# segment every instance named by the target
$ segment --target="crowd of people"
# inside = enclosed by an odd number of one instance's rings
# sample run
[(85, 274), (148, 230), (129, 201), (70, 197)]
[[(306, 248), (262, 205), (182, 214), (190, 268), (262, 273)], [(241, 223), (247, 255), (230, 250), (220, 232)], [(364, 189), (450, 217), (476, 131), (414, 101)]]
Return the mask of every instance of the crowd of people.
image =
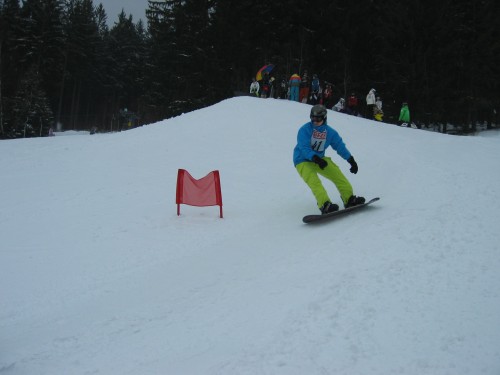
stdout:
[[(262, 75), (262, 79), (258, 81), (254, 77), (250, 86), (250, 95), (262, 98), (268, 98), (285, 99), (313, 105), (322, 104), (328, 109), (355, 116), (359, 116), (381, 122), (383, 121), (384, 113), (382, 108), (383, 104), (382, 100), (374, 87), (369, 90), (365, 100), (366, 106), (366, 113), (360, 113), (361, 104), (357, 94), (353, 91), (348, 98), (341, 97), (335, 102), (333, 84), (324, 80), (322, 84), (317, 74), (313, 74), (311, 80), (307, 71), (303, 72), (302, 76), (296, 73), (292, 74), (290, 78), (283, 76), (279, 82), (267, 72)], [(403, 102), (398, 120), (398, 125), (402, 126), (417, 127), (410, 121), (410, 113), (407, 102)]]

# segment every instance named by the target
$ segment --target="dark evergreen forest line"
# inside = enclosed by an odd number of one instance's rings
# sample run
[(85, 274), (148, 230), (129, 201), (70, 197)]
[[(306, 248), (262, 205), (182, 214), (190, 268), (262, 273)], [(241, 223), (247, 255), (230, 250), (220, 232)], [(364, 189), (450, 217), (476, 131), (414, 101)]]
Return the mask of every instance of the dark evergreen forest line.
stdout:
[[(363, 100), (370, 88), (375, 88), (384, 101), (385, 122), (396, 122), (401, 102), (408, 101), (413, 119), (426, 124), (452, 124), (467, 132), (474, 131), (479, 124), (498, 127), (500, 104), (500, 3), (495, 0), (438, 0), (361, 0), (352, 2), (333, 0), (300, 1), (296, 0), (178, 0), (150, 1), (145, 24), (125, 14), (107, 15), (102, 6), (89, 0), (0, 0), (0, 138), (48, 135), (49, 128), (84, 130), (96, 127), (101, 131), (115, 131), (156, 121), (213, 104), (238, 92), (247, 92), (252, 78), (261, 66), (270, 63), (276, 65), (272, 73), (278, 80), (306, 70), (333, 84), (336, 98), (356, 92)], [(107, 18), (116, 19), (111, 28), (107, 26)]]

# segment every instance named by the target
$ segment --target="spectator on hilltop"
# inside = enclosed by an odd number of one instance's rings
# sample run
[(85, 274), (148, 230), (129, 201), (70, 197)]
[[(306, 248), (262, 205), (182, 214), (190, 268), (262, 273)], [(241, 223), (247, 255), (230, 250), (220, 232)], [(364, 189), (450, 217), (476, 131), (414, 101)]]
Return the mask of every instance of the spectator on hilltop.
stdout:
[(398, 124), (403, 127), (406, 127), (410, 126), (410, 111), (407, 102), (403, 102), (402, 105), (400, 112), (399, 118), (398, 120)]
[(375, 94), (376, 90), (372, 88), (369, 92), (366, 97), (367, 110), (366, 114), (366, 118), (371, 119), (375, 118), (374, 117), (374, 108), (376, 100), (376, 98)]
[(272, 76), (269, 80), (269, 93), (268, 97), (270, 98), (274, 98), (275, 92), (275, 78), (273, 77)]
[(285, 76), (282, 76), (281, 81), (277, 87), (277, 98), (280, 99), (287, 99), (288, 85)]
[(294, 101), (299, 101), (299, 90), (301, 82), (301, 78), (298, 74), (294, 74), (290, 77), (289, 84), (289, 100)]
[(376, 121), (381, 121), (383, 120), (383, 116), (384, 114), (382, 108), (382, 101), (380, 97), (377, 97), (376, 100), (375, 105), (373, 108), (374, 113), (373, 115)]
[(358, 116), (359, 112), (358, 111), (358, 99), (355, 93), (353, 92), (347, 101), (346, 113), (347, 113), (354, 116)]
[(264, 72), (263, 76), (262, 74), (262, 79), (260, 85), (260, 97), (263, 98), (267, 98), (269, 94), (270, 87), (269, 80), (269, 74), (268, 72)]
[(345, 100), (344, 98), (340, 98), (338, 102), (334, 105), (332, 109), (335, 111), (343, 113), (345, 113)]
[(299, 101), (303, 103), (307, 103), (308, 98), (310, 89), (309, 84), (309, 79), (307, 69), (306, 72), (305, 70), (301, 79), (299, 95)]
[(250, 86), (250, 94), (253, 96), (259, 97), (259, 92), (260, 86), (258, 82), (255, 78), (252, 78), (252, 82)]
[(313, 74), (313, 79), (311, 83), (311, 91), (309, 99), (309, 103), (313, 105), (318, 104), (319, 104), (320, 98), (321, 87), (320, 86), (320, 82), (318, 78), (317, 74)]
[(333, 92), (333, 87), (331, 83), (325, 82), (325, 88), (322, 93), (322, 103), (327, 109), (332, 108)]

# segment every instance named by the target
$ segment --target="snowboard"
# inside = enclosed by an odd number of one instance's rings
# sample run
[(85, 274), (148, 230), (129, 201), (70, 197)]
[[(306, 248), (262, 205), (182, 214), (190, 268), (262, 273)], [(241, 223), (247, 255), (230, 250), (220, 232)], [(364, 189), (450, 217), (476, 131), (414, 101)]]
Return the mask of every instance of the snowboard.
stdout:
[(352, 212), (365, 207), (370, 204), (376, 202), (381, 198), (377, 197), (368, 201), (363, 204), (336, 211), (331, 213), (325, 214), (319, 214), (307, 215), (303, 217), (303, 223), (314, 223), (326, 221), (326, 220)]

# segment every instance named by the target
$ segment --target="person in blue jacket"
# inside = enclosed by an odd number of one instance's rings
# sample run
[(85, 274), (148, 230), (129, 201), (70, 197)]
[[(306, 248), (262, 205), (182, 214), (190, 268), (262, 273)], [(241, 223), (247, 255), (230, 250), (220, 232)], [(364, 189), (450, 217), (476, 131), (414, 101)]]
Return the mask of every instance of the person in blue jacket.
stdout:
[(349, 151), (337, 131), (327, 124), (327, 109), (322, 105), (318, 104), (311, 107), (310, 120), (299, 129), (297, 137), (297, 144), (294, 149), (293, 160), (295, 167), (299, 174), (311, 190), (317, 202), (318, 207), (322, 214), (337, 211), (340, 207), (331, 201), (318, 175), (320, 175), (333, 182), (339, 192), (345, 208), (351, 207), (365, 202), (365, 198), (353, 195), (353, 188), (338, 166), (334, 163), (330, 157), (325, 156), (325, 151), (328, 147), (332, 147), (337, 153), (351, 165), (350, 172), (354, 174), (358, 173), (358, 166), (354, 158)]

